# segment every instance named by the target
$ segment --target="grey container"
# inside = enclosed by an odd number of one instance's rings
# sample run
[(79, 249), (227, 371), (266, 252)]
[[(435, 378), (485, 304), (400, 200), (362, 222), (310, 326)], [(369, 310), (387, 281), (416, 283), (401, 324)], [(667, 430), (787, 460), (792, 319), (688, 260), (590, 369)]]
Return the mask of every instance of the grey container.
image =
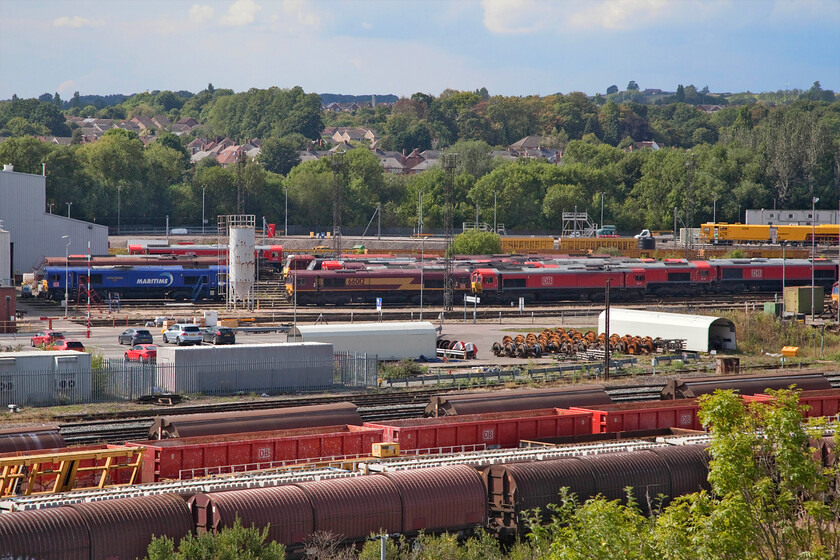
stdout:
[(156, 385), (165, 391), (185, 394), (199, 393), (227, 395), (243, 392), (270, 393), (316, 389), (330, 389), (333, 383), (333, 348), (331, 344), (315, 343), (282, 343), (278, 344), (241, 344), (227, 346), (159, 347), (156, 364)]
[(91, 547), (90, 538), (84, 518), (77, 512), (67, 507), (0, 514), (0, 558), (15, 558), (61, 560), (89, 560)]
[(145, 557), (152, 538), (165, 536), (173, 539), (177, 545), (181, 539), (192, 532), (193, 522), (188, 508), (183, 498), (176, 494), (162, 494), (149, 496), (72, 504), (64, 507), (76, 511), (83, 517), (89, 530), (91, 545), (90, 560), (132, 560)]
[(0, 354), (0, 405), (4, 406), (10, 404), (46, 405), (80, 403), (90, 402), (91, 397), (91, 355), (83, 352), (32, 350), (28, 351), (4, 353)]

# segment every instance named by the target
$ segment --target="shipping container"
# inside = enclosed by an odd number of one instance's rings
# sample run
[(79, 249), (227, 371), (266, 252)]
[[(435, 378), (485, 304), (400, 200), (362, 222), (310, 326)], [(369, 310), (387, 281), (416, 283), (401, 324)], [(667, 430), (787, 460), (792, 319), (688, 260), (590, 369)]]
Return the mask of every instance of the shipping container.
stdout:
[(522, 439), (591, 433), (592, 429), (591, 412), (573, 412), (555, 409), (532, 410), (490, 413), (482, 414), (406, 419), (377, 423), (365, 423), (370, 427), (384, 430), (384, 440), (399, 443), (401, 450), (432, 450), (464, 446), (485, 445), (490, 448), (502, 448), (517, 447)]
[(679, 428), (693, 430), (701, 430), (702, 426), (698, 417), (699, 405), (695, 399), (679, 399), (681, 400), (621, 403), (592, 407), (576, 407), (569, 410), (588, 413), (592, 415), (592, 433), (623, 432), (627, 431), (648, 430), (663, 428)]
[(180, 438), (132, 442), (127, 442), (128, 446), (141, 446), (146, 448), (140, 479), (140, 483), (149, 483), (169, 479), (188, 479), (214, 474), (264, 469), (321, 459), (370, 456), (372, 444), (383, 440), (383, 429), (346, 425), (341, 425), (258, 432)]
[[(787, 286), (784, 290), (784, 298), (785, 310), (787, 313), (800, 314), (810, 314), (812, 297), (810, 285), (806, 287), (796, 286)], [(823, 312), (824, 296), (824, 288), (821, 286), (814, 286), (813, 293), (814, 313), (818, 315)]]

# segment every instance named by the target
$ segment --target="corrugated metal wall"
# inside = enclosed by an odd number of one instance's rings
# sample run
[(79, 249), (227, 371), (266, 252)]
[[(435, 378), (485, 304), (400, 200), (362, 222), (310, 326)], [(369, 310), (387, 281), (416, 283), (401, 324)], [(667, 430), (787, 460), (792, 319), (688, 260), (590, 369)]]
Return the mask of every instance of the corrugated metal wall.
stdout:
[[(37, 267), (45, 256), (61, 256), (65, 254), (67, 240), (60, 239), (64, 235), (70, 235), (69, 254), (85, 254), (90, 240), (92, 254), (108, 254), (108, 227), (94, 224), (66, 217), (66, 207), (53, 209), (56, 214), (46, 213), (45, 176), (5, 171), (0, 171), (0, 218), (3, 222), (3, 226), (10, 234), (10, 240), (14, 247), (12, 267), (15, 274), (30, 272)], [(57, 215), (63, 210), (64, 216)]]

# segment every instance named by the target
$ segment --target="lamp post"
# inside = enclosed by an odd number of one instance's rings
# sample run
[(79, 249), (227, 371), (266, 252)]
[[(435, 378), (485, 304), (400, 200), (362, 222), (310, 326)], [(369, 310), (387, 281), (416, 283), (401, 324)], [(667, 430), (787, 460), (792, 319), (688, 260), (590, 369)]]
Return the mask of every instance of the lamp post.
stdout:
[(601, 192), (601, 210), (600, 223), (600, 227), (603, 228), (604, 226), (604, 194), (605, 193)]
[(494, 189), (494, 227), (493, 229), (494, 233), (498, 233), (497, 228), (497, 193)]
[(68, 239), (66, 244), (65, 259), (65, 288), (64, 317), (66, 318), (68, 315), (69, 284), (69, 246), (71, 243), (71, 237), (68, 235), (60, 237), (63, 239)]
[(205, 217), (205, 195), (206, 187), (202, 185), (202, 235), (206, 234), (205, 233), (205, 226), (206, 222)]
[(284, 235), (288, 238), (288, 185), (284, 185), (285, 187), (285, 200), (284, 221)]
[(70, 218), (70, 207), (72, 206), (72, 202), (68, 202), (66, 203), (67, 207), (67, 217)]
[(811, 263), (811, 319), (813, 324), (815, 319), (814, 300), (814, 270), (815, 248), (815, 204), (821, 200), (817, 197), (812, 197), (812, 212), (811, 216), (812, 226), (812, 240)]
[(118, 236), (120, 234), (121, 214), (121, 192), (122, 186), (123, 185), (119, 184), (117, 185), (118, 191), (118, 215), (117, 232)]
[(713, 209), (713, 223), (717, 224), (716, 223), (716, 198), (717, 196), (715, 192), (714, 196)]
[(423, 319), (423, 302), (424, 280), (424, 252), (425, 240), (424, 236), (421, 240), (421, 271), (420, 297), (420, 305), (419, 320), (422, 321)]

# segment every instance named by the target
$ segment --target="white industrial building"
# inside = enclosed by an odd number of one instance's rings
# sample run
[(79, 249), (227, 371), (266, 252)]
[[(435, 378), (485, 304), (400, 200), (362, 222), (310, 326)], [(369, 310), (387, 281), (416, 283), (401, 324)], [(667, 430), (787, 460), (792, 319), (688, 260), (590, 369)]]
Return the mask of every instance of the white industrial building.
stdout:
[[(643, 311), (618, 308), (610, 308), (610, 333), (614, 334), (669, 339), (684, 339), (686, 343), (685, 349), (690, 351), (707, 352), (714, 350), (736, 350), (736, 335), (734, 323), (727, 319), (718, 317)], [(597, 332), (602, 333), (605, 329), (605, 312), (600, 313)]]
[(801, 210), (769, 209), (754, 209), (750, 210), (746, 210), (746, 224), (753, 225), (821, 225), (836, 224), (840, 223), (840, 213), (836, 210), (816, 210), (813, 212), (809, 209)]
[(51, 405), (90, 402), (92, 391), (92, 379), (91, 354), (73, 351), (58, 351), (24, 350), (26, 351), (0, 353), (0, 404), (4, 409), (8, 404), (29, 405)]
[(299, 326), (292, 328), (288, 335), (288, 342), (317, 342), (332, 343), (335, 353), (346, 352), (379, 356), (378, 360), (418, 359), (421, 355), (430, 358), (436, 356), (436, 330), (433, 324), (428, 322), (390, 322), (388, 323), (363, 323)]
[[(3, 229), (9, 232), (10, 257), (12, 273), (17, 275), (34, 271), (46, 256), (63, 256), (67, 250), (70, 254), (86, 254), (90, 243), (91, 254), (108, 254), (108, 227), (48, 213), (46, 209), (46, 176), (15, 172), (11, 165), (4, 165), (0, 175), (0, 219)], [(71, 246), (67, 247), (67, 239), (61, 238), (68, 234)], [(0, 285), (6, 272), (0, 270)], [(0, 255), (4, 252), (0, 246)], [(0, 245), (3, 241), (0, 235)]]

